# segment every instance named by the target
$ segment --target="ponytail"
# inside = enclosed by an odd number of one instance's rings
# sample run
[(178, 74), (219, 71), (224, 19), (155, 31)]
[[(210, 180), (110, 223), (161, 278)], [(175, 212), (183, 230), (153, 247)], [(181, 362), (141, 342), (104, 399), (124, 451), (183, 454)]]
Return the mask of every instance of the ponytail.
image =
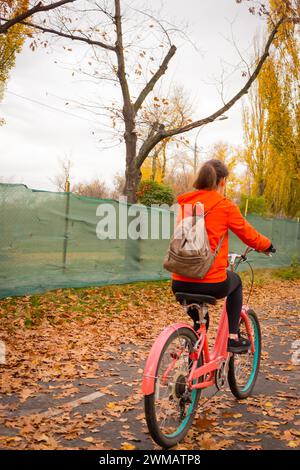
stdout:
[(198, 175), (193, 185), (195, 189), (202, 190), (200, 189), (212, 190), (216, 189), (221, 179), (227, 177), (229, 173), (228, 169), (224, 163), (219, 160), (215, 159), (211, 159), (203, 164), (199, 171)]

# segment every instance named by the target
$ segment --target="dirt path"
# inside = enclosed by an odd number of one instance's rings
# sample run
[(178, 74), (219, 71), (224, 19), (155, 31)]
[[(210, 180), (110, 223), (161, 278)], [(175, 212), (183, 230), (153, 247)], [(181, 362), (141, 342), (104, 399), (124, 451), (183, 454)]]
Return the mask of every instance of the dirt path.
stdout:
[[(149, 437), (144, 418), (142, 397), (140, 387), (144, 363), (153, 340), (164, 325), (168, 324), (175, 314), (178, 320), (185, 319), (168, 293), (168, 287), (158, 285), (148, 293), (146, 287), (136, 296), (143, 301), (143, 305), (128, 306), (113, 319), (100, 316), (53, 325), (44, 319), (39, 326), (29, 329), (22, 326), (19, 320), (19, 328), (4, 326), (0, 335), (8, 343), (8, 362), (6, 366), (0, 366), (2, 394), (0, 404), (0, 449), (23, 449), (150, 449), (157, 448)], [(252, 397), (240, 403), (226, 390), (208, 400), (204, 397), (205, 411), (200, 406), (193, 427), (178, 449), (300, 449), (299, 368), (291, 363), (291, 345), (299, 336), (299, 303), (300, 283), (281, 283), (256, 289), (256, 310), (261, 320), (263, 340), (263, 351), (261, 371)], [(271, 287), (274, 293), (271, 299), (267, 294)], [(214, 326), (216, 312), (211, 311)]]

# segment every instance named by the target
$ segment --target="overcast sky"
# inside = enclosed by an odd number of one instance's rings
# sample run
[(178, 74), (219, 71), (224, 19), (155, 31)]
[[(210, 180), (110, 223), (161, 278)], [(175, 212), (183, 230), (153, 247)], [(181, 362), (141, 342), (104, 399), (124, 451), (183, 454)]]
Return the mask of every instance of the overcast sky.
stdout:
[[(67, 156), (72, 160), (72, 182), (91, 180), (96, 177), (100, 177), (110, 184), (115, 173), (124, 171), (124, 147), (120, 146), (104, 150), (98, 139), (108, 137), (107, 121), (103, 118), (94, 116), (83, 110), (64, 104), (78, 98), (82, 101), (97, 97), (95, 85), (83, 80), (78, 74), (72, 75), (71, 65), (87, 54), (88, 46), (72, 43), (73, 52), (68, 54), (62, 49), (62, 45), (70, 46), (70, 42), (63, 40), (48, 49), (38, 49), (33, 53), (26, 44), (17, 60), (8, 82), (4, 100), (0, 105), (0, 115), (6, 119), (6, 125), (0, 127), (0, 179), (16, 183), (23, 183), (32, 188), (55, 190), (52, 180), (59, 171), (59, 160)], [(236, 42), (244, 55), (250, 57), (253, 50), (253, 38), (263, 27), (263, 21), (248, 12), (247, 3), (239, 5), (233, 0), (152, 0), (149, 5), (157, 6), (164, 3), (164, 15), (173, 22), (187, 22), (189, 26), (189, 36), (199, 48), (199, 52), (188, 42), (179, 41), (180, 45), (169, 67), (164, 83), (183, 85), (195, 104), (194, 118), (201, 118), (214, 111), (222, 104), (215, 82), (222, 74), (222, 64), (237, 65), (240, 59), (230, 39), (232, 26)], [(241, 121), (241, 102), (227, 113), (228, 119), (206, 126), (200, 133), (198, 142), (203, 148), (203, 155), (215, 141), (222, 140), (234, 145), (242, 144), (243, 136)], [(240, 89), (245, 80), (240, 71), (228, 78), (225, 89), (227, 98)], [(97, 93), (108, 94), (107, 88), (97, 85)], [(192, 141), (195, 134), (190, 134)]]

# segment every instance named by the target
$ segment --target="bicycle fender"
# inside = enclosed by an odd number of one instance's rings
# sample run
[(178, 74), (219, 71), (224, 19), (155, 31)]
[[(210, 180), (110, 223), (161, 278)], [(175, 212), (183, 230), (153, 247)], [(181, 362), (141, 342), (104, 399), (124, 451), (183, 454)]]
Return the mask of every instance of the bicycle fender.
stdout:
[(157, 370), (159, 358), (162, 350), (165, 344), (171, 335), (177, 330), (183, 327), (187, 328), (194, 331), (190, 324), (182, 323), (177, 323), (172, 325), (171, 325), (164, 329), (157, 338), (153, 345), (151, 349), (144, 369), (142, 385), (142, 393), (145, 395), (149, 395), (154, 392), (155, 380), (155, 375)]

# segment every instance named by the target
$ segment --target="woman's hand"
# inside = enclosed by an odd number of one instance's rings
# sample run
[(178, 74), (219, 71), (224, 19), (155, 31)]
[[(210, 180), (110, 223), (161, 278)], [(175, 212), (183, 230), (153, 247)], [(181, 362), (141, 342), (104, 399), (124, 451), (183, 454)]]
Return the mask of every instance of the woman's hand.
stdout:
[(265, 254), (276, 253), (276, 249), (273, 245), (272, 243), (271, 243), (268, 249), (264, 251)]

